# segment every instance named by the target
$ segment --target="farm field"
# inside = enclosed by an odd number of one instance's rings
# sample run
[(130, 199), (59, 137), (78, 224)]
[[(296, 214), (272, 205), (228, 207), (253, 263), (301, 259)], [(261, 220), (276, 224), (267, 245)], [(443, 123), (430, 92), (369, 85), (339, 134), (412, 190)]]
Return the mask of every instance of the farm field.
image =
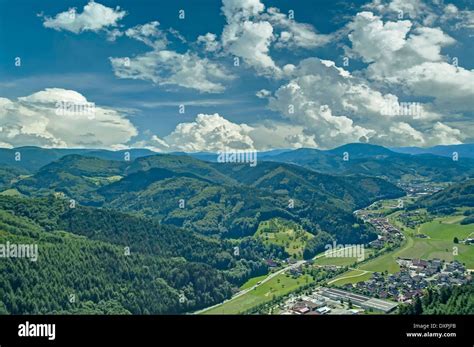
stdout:
[(240, 290), (244, 290), (251, 287), (255, 285), (260, 281), (261, 281), (267, 277), (269, 275), (264, 275), (260, 276), (251, 278), (240, 287)]
[[(396, 261), (397, 258), (401, 256), (402, 253), (409, 249), (413, 247), (414, 241), (410, 234), (413, 232), (408, 228), (402, 231), (405, 236), (405, 240), (404, 244), (400, 248), (396, 250), (382, 255), (361, 265), (359, 269), (367, 271), (378, 272), (382, 272), (386, 271), (390, 273), (398, 272), (400, 268)], [(396, 217), (400, 212), (395, 212), (390, 219), (393, 224), (396, 225)]]
[[(412, 258), (431, 259), (438, 258), (447, 261), (457, 260), (465, 264), (467, 268), (474, 269), (474, 247), (462, 244), (456, 244), (452, 241), (455, 236), (461, 239), (463, 239), (474, 233), (474, 225), (460, 225), (459, 223), (463, 218), (459, 216), (450, 216), (448, 217), (438, 218), (434, 221), (425, 223), (418, 228), (419, 232), (428, 236), (430, 238), (421, 238), (413, 237), (416, 233), (413, 229), (405, 228), (403, 232), (406, 238), (404, 245), (399, 249), (376, 258), (365, 263), (357, 268), (364, 271), (396, 273), (401, 269), (395, 260), (398, 258)], [(366, 279), (362, 276), (350, 279), (355, 283)], [(397, 212), (391, 218), (393, 224), (401, 225), (396, 220)], [(457, 255), (454, 256), (453, 247), (457, 247)], [(336, 285), (341, 285), (345, 282), (337, 282)], [(340, 276), (345, 276), (347, 273)]]
[[(403, 253), (403, 256), (410, 257), (416, 256), (421, 258), (428, 259), (439, 258), (448, 261), (458, 260), (463, 263), (469, 268), (474, 268), (474, 249), (473, 245), (457, 244), (453, 241), (455, 237), (462, 240), (468, 237), (473, 237), (474, 233), (474, 224), (462, 225), (458, 223), (465, 217), (461, 216), (449, 216), (451, 217), (438, 218), (434, 221), (425, 223), (419, 227), (419, 232), (429, 237), (415, 240), (414, 247)], [(456, 246), (457, 251), (453, 249)]]
[[(328, 281), (329, 285), (341, 286), (350, 283), (352, 284), (370, 279), (373, 272), (383, 272), (394, 273), (399, 271), (401, 267), (396, 263), (397, 258), (416, 258), (429, 259), (438, 258), (447, 261), (457, 260), (465, 264), (467, 268), (474, 268), (474, 247), (462, 244), (454, 244), (453, 238), (463, 239), (473, 235), (474, 225), (462, 225), (458, 223), (465, 217), (457, 215), (439, 218), (422, 224), (416, 230), (404, 226), (398, 217), (404, 211), (396, 211), (389, 216), (391, 223), (400, 228), (405, 236), (405, 240), (400, 248), (377, 257), (357, 266), (357, 258), (331, 257), (326, 257), (324, 252), (315, 257), (313, 261), (316, 266), (332, 265), (341, 266), (355, 266), (348, 271)], [(267, 282), (244, 294), (221, 305), (204, 312), (204, 314), (235, 314), (242, 313), (260, 304), (271, 301), (272, 298), (288, 294), (305, 284), (313, 281), (308, 275), (296, 279), (284, 274), (279, 274)], [(287, 250), (293, 250), (292, 254), (296, 257), (304, 245), (305, 235), (286, 224), (278, 220), (271, 220), (260, 226), (255, 236), (264, 238), (265, 242), (271, 242), (277, 244), (284, 245)], [(260, 276), (249, 280), (240, 289), (244, 290), (250, 288), (267, 276)], [(453, 246), (458, 247), (458, 255), (453, 255)], [(366, 256), (375, 252), (371, 249), (365, 249)], [(416, 237), (417, 234), (426, 234), (427, 238)], [(392, 201), (388, 203), (384, 202), (384, 206), (391, 206)]]
[[(466, 265), (467, 267), (472, 269), (474, 266), (474, 247), (472, 246), (460, 244), (455, 244), (451, 241), (438, 240), (434, 239), (415, 239), (412, 247), (400, 253), (400, 257), (412, 258), (431, 259), (438, 258), (447, 261), (457, 260)], [(457, 251), (458, 255), (454, 255), (453, 247), (457, 247)]]
[(470, 236), (474, 235), (474, 224), (462, 225), (458, 223), (465, 217), (463, 216), (451, 216), (453, 217), (440, 218), (428, 223), (421, 225), (419, 229), (419, 232), (426, 235), (432, 239), (449, 241), (452, 242), (455, 236), (459, 239), (464, 239)]
[[(319, 257), (318, 257), (314, 260), (314, 264), (317, 265), (325, 265), (346, 266), (351, 266), (358, 262), (363, 260), (359, 260), (355, 257), (327, 257), (324, 255)], [(375, 250), (371, 249), (365, 249), (364, 252), (365, 252), (364, 256), (367, 257), (373, 254)]]
[(400, 202), (401, 200), (403, 203), (403, 205), (410, 204), (408, 203), (413, 203), (416, 199), (412, 197), (405, 196), (397, 199), (392, 199), (382, 200), (377, 202), (372, 205), (372, 208), (368, 208), (367, 211), (368, 210), (382, 214), (388, 214), (392, 212), (396, 209), (397, 209)]
[(327, 283), (331, 285), (342, 286), (346, 284), (351, 284), (363, 281), (370, 279), (372, 272), (362, 270), (354, 269), (338, 276), (334, 279)]
[(204, 312), (202, 314), (237, 314), (242, 313), (260, 304), (271, 301), (275, 297), (285, 295), (295, 290), (299, 287), (307, 284), (313, 282), (312, 276), (304, 275), (297, 279), (285, 274), (279, 274), (267, 282), (266, 282), (245, 294), (234, 299), (228, 301), (221, 305)]

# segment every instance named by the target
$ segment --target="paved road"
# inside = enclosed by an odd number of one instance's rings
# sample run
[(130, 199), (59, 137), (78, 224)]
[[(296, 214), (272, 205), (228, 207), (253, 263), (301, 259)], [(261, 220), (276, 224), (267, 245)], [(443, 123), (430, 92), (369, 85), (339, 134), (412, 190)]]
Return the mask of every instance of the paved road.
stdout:
[(276, 276), (286, 271), (291, 269), (296, 268), (307, 262), (303, 260), (302, 260), (287, 266), (271, 274), (257, 284), (251, 287), (241, 291), (234, 295), (232, 299), (236, 298), (245, 294), (257, 287), (267, 282)]
[(244, 290), (240, 291), (233, 296), (229, 299), (223, 302), (210, 307), (208, 307), (199, 311), (196, 311), (195, 314), (199, 314), (219, 306), (227, 302), (235, 299), (243, 295), (244, 295), (267, 282), (276, 276), (287, 271), (300, 266), (307, 262), (306, 260), (300, 260), (293, 264), (287, 266), (273, 273), (272, 273), (264, 279), (260, 281), (256, 284)]
[[(291, 268), (296, 268), (308, 262), (307, 260), (300, 260), (293, 264), (287, 266), (271, 274), (264, 279), (258, 283), (244, 290), (240, 291), (233, 296), (229, 299), (217, 304), (198, 311), (194, 312), (194, 314), (200, 314), (214, 308), (222, 305), (227, 302), (235, 299), (243, 295), (244, 295), (267, 282), (276, 276), (287, 271), (293, 269)], [(311, 259), (314, 260), (326, 256), (325, 251)], [(332, 252), (337, 252), (340, 250), (335, 250)]]
[[(227, 302), (235, 299), (247, 293), (261, 285), (267, 282), (276, 276), (292, 268), (295, 268), (307, 262), (306, 260), (301, 260), (293, 264), (285, 267), (271, 274), (257, 284), (251, 287), (244, 290), (238, 292), (231, 298), (223, 302), (201, 310), (194, 313), (195, 314), (199, 314), (219, 306)], [(343, 279), (361, 276), (374, 271), (356, 269), (358, 268), (350, 268), (350, 270), (355, 270), (363, 272), (356, 275), (347, 276), (334, 279), (327, 283), (330, 284)], [(414, 241), (410, 238), (408, 238), (407, 243), (404, 247), (400, 248), (399, 249), (380, 256), (386, 256), (390, 254), (396, 254), (402, 251), (407, 248), (408, 244)], [(324, 252), (311, 259), (314, 260), (326, 256), (326, 252)], [(341, 250), (334, 250), (331, 252), (337, 252)], [(374, 203), (368, 207), (376, 204)]]

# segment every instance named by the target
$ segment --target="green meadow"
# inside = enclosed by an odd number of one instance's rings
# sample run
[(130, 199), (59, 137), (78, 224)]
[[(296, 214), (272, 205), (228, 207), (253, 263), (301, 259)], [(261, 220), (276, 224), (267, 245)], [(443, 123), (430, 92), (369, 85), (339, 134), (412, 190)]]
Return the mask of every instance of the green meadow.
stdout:
[(273, 244), (283, 246), (289, 255), (297, 259), (302, 259), (305, 245), (308, 240), (314, 237), (313, 235), (302, 229), (302, 227), (293, 222), (277, 218), (261, 222), (257, 231), (254, 236), (255, 237), (261, 239), (266, 244)]
[(293, 291), (302, 286), (313, 282), (312, 276), (304, 275), (296, 279), (291, 276), (284, 274), (280, 274), (243, 295), (237, 297), (209, 310), (203, 312), (202, 314), (237, 314), (242, 313), (258, 305), (268, 302), (277, 297), (285, 295)]
[[(448, 217), (438, 218), (431, 222), (424, 223), (420, 225), (417, 231), (405, 227), (402, 232), (405, 234), (405, 241), (401, 248), (383, 255), (361, 265), (356, 269), (372, 272), (384, 272), (393, 273), (398, 272), (400, 268), (396, 261), (399, 258), (411, 258), (432, 259), (436, 258), (448, 261), (458, 260), (470, 269), (474, 269), (474, 245), (455, 244), (453, 240), (455, 236), (460, 240), (473, 235), (474, 229), (474, 225), (462, 225), (458, 223), (464, 218), (461, 216), (450, 216)], [(353, 283), (366, 280), (365, 276), (352, 277), (348, 281), (339, 281), (334, 284), (341, 285), (347, 283)], [(391, 216), (392, 223), (401, 226), (396, 218), (399, 213), (396, 213)], [(421, 238), (414, 236), (418, 234), (423, 234), (429, 236), (426, 238)], [(346, 276), (349, 272), (340, 276)]]

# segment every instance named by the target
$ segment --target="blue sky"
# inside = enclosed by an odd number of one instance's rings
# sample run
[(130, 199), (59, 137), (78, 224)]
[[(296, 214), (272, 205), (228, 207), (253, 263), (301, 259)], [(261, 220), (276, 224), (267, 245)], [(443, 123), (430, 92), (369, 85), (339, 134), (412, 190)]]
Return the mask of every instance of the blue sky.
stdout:
[[(352, 1), (268, 1), (264, 0), (138, 1), (0, 1), (0, 146), (36, 145), (50, 147), (146, 147), (161, 151), (209, 151), (223, 148), (258, 149), (310, 147), (329, 148), (349, 142), (363, 141), (390, 146), (428, 145), (474, 142), (473, 106), (474, 102), (474, 7), (467, 1), (395, 0)], [(95, 105), (93, 118), (78, 114), (58, 115), (57, 108), (63, 102), (82, 103), (91, 102)], [(179, 10), (184, 10), (185, 19), (179, 19)], [(179, 105), (185, 105), (184, 113), (179, 112)]]

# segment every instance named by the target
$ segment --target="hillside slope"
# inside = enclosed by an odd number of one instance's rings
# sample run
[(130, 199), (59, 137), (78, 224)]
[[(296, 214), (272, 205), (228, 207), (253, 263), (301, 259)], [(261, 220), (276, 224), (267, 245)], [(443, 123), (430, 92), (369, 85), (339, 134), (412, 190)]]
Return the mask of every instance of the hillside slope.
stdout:
[(127, 212), (135, 212), (158, 219), (163, 223), (181, 227), (204, 234), (225, 237), (242, 237), (255, 234), (260, 222), (276, 217), (292, 220), (301, 224), (311, 233), (326, 232), (342, 242), (356, 242), (373, 237), (364, 227), (356, 230), (351, 226), (358, 223), (352, 214), (353, 210), (367, 205), (378, 199), (399, 197), (405, 194), (398, 188), (382, 179), (363, 176), (346, 177), (323, 174), (297, 166), (282, 163), (262, 162), (254, 168), (247, 165), (210, 163), (184, 156), (160, 155), (139, 158), (132, 162), (107, 161), (100, 159), (73, 155), (65, 157), (42, 168), (34, 175), (19, 181), (14, 186), (22, 193), (37, 196), (60, 192), (84, 205), (101, 206)]
[(459, 183), (453, 184), (447, 188), (432, 195), (423, 198), (419, 200), (416, 206), (426, 207), (430, 210), (435, 210), (466, 206), (474, 207), (474, 179)]
[(428, 154), (413, 155), (395, 152), (383, 147), (364, 144), (348, 144), (330, 151), (322, 151), (307, 149), (301, 149), (283, 153), (264, 160), (290, 163), (303, 166), (323, 173), (345, 175), (363, 175), (380, 177), (394, 182), (405, 181), (425, 181), (442, 182), (461, 181), (474, 177), (474, 159), (464, 157), (457, 161), (453, 161), (452, 158)]

